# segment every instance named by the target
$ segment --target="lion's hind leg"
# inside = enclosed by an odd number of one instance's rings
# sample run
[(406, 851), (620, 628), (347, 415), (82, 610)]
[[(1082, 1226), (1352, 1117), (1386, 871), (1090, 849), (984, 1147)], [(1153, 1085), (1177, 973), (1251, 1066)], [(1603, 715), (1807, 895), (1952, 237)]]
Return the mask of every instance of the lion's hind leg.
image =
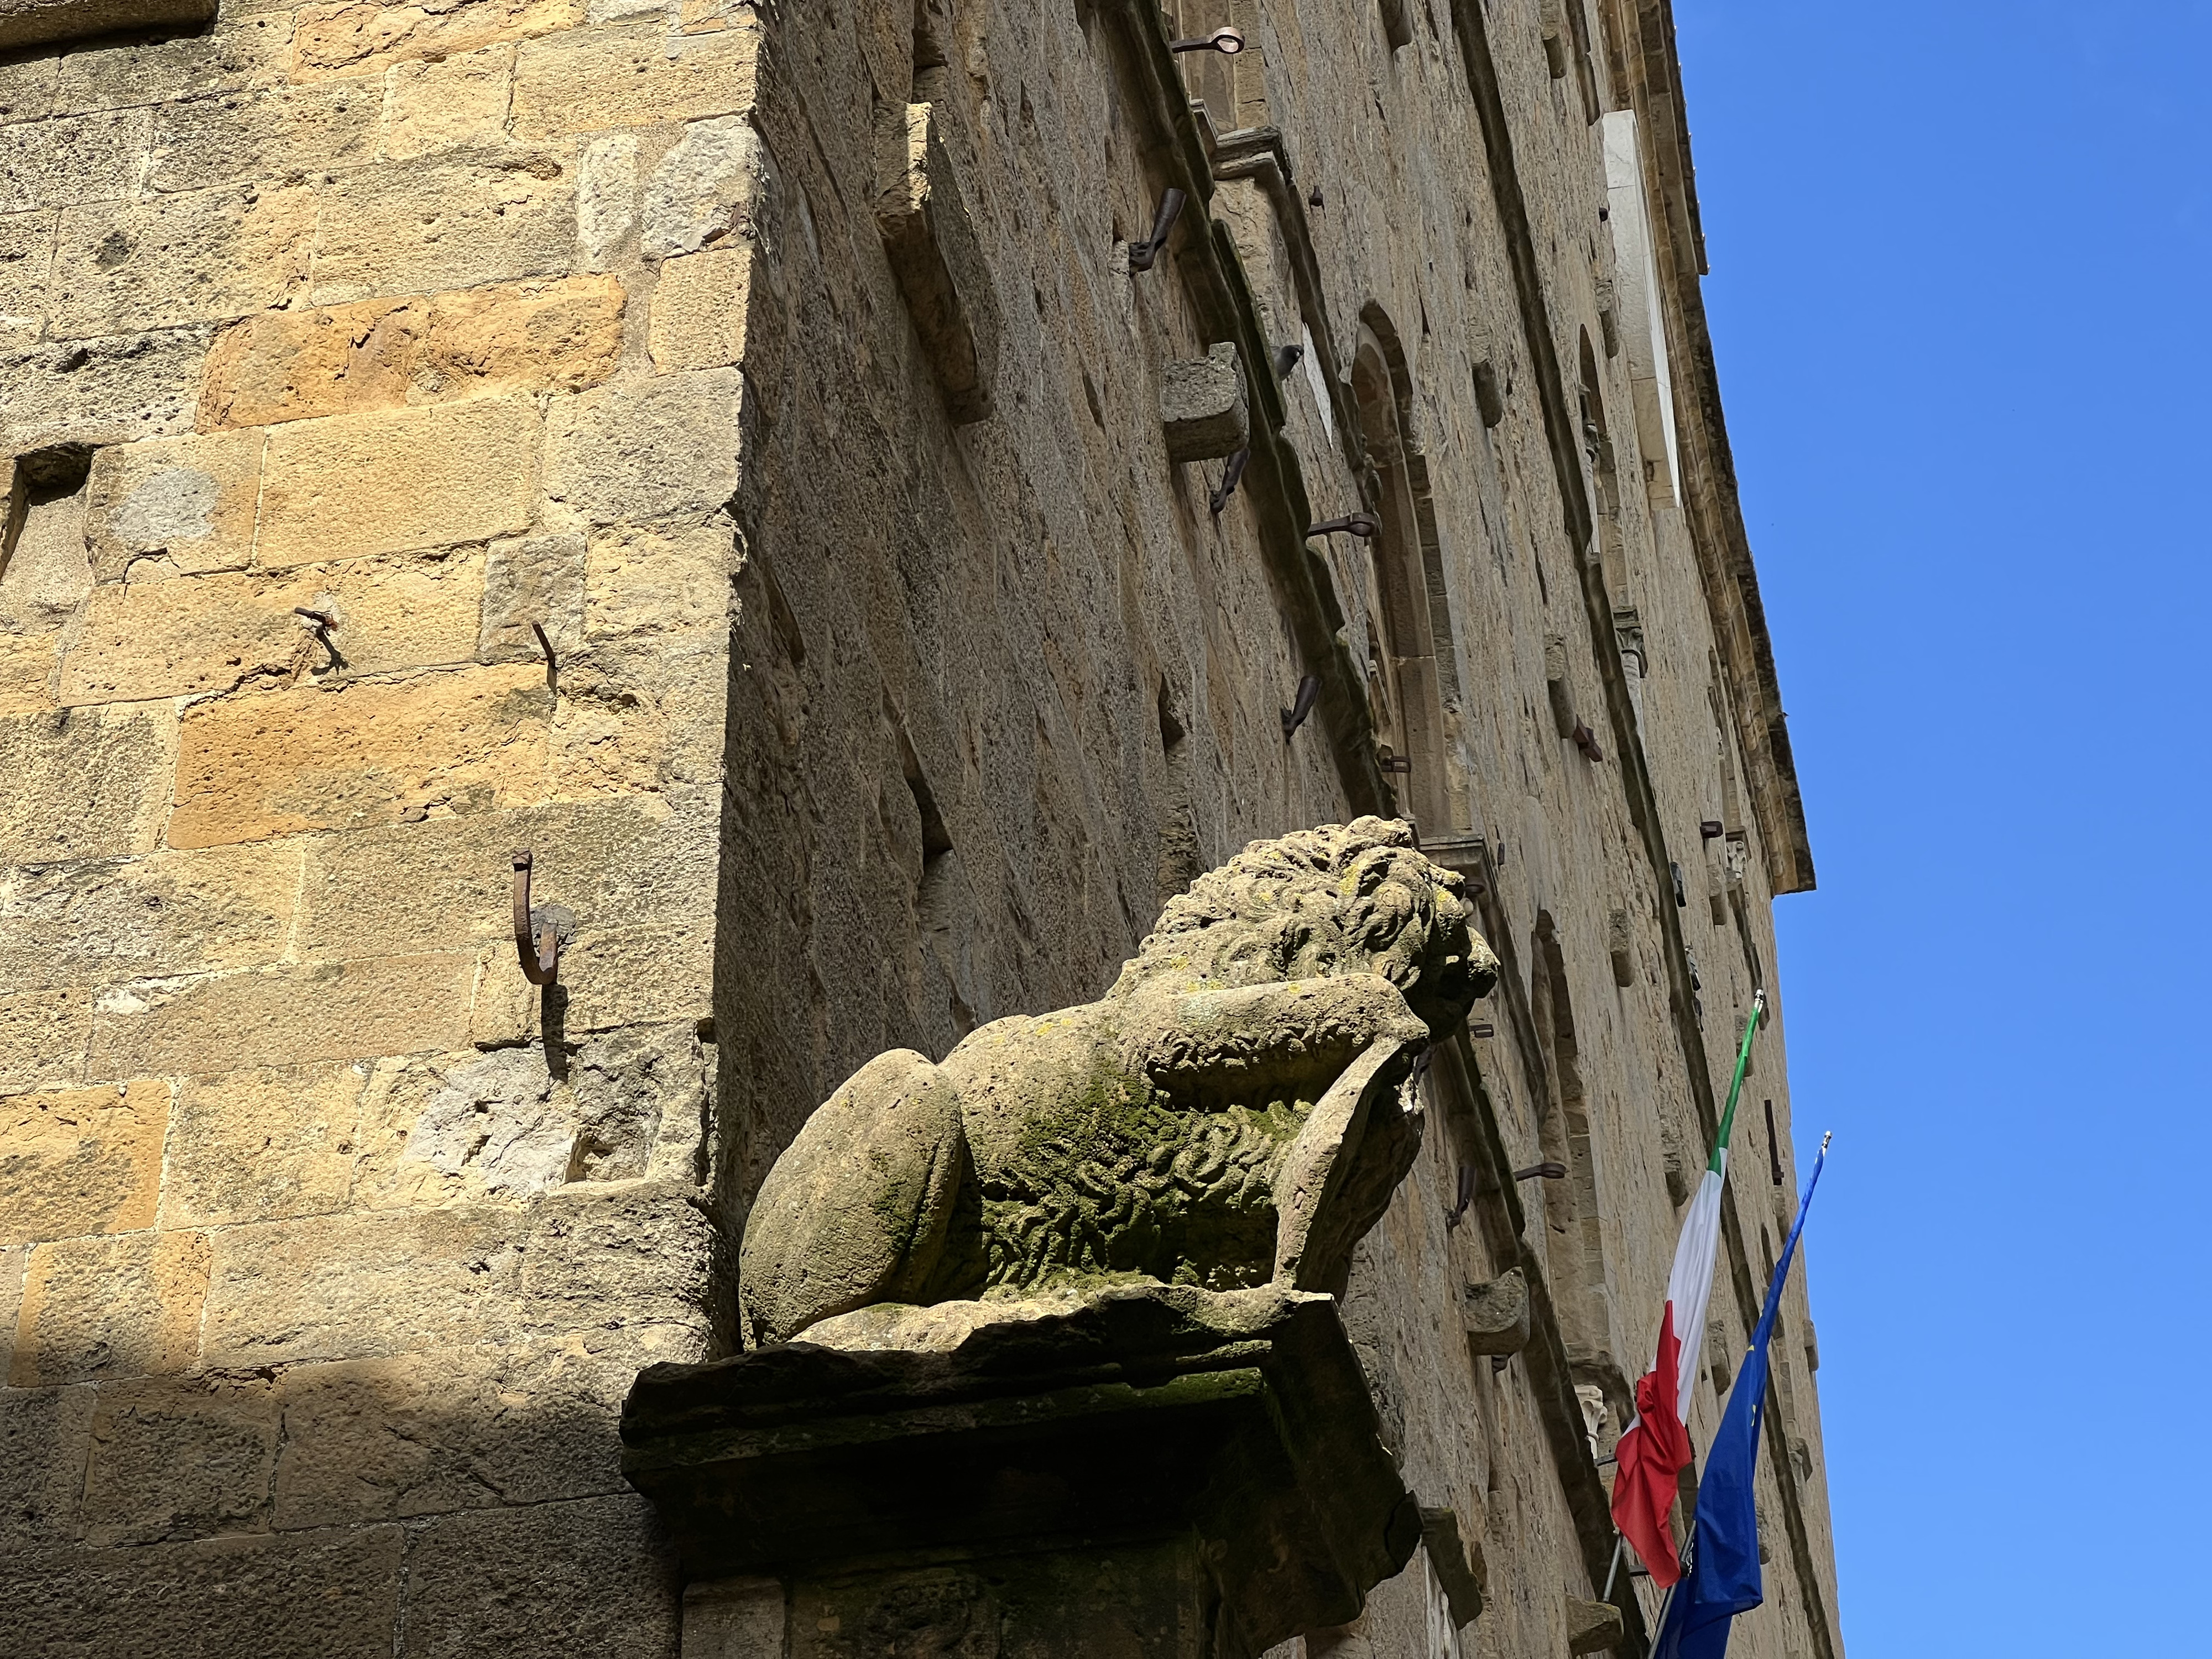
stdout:
[(772, 1169), (751, 1211), (740, 1254), (740, 1297), (749, 1340), (756, 1346), (791, 1339), (820, 1321), (873, 1303), (919, 1299), (945, 1250), (961, 1187), (970, 1177), (958, 1092), (950, 1078), (921, 1054), (895, 1049), (873, 1059), (819, 1107)]

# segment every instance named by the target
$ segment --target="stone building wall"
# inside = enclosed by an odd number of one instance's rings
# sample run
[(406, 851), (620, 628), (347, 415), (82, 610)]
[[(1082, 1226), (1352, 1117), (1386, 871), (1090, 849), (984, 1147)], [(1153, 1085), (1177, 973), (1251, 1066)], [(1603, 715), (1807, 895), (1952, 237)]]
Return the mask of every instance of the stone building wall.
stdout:
[[(617, 1468), (614, 1413), (640, 1365), (727, 1349), (734, 1250), (751, 1191), (817, 1101), (883, 1048), (943, 1052), (978, 1023), (1097, 995), (1174, 890), (1253, 837), (1369, 811), (1403, 811), (1477, 879), (1509, 983), (1478, 1012), (1471, 1066), (1439, 1064), (1424, 1159), (1363, 1251), (1347, 1313), (1409, 1486), (1458, 1516), (1489, 1605), (1460, 1632), (1423, 1558), (1311, 1654), (1556, 1654), (1605, 1573), (1604, 1481), (1752, 990), (1774, 988), (1771, 899), (1812, 880), (1695, 291), (1703, 254), (1661, 0), (1177, 0), (1176, 33), (1243, 27), (1246, 54), (1170, 58), (1158, 9), (1127, 1), (463, 0), (452, 6), (238, 3), (197, 31), (0, 50), (0, 453), (13, 457), (0, 633), (0, 1222), (1, 1632), (18, 1650), (280, 1652), (674, 1654), (682, 1616), (673, 1561)], [(1788, 1297), (1764, 1486), (1770, 1603), (1737, 1636), (1759, 1656), (1840, 1651), (1803, 1278)], [(1780, 1023), (1748, 1080), (1698, 1440), (1708, 1438), (1795, 1190)], [(1224, 459), (1172, 461), (1161, 411), (1169, 370), (1226, 343), (1242, 365), (1251, 459), (1218, 514)], [(1500, 1369), (1468, 1352), (1457, 1312), (1468, 1283), (1533, 1267), (1543, 1340)], [(556, 991), (526, 985), (508, 933), (509, 853), (525, 846), (563, 951)], [(1154, 268), (1129, 269), (1168, 187), (1192, 197)], [(1373, 542), (1302, 532), (1358, 509), (1382, 526)], [(1288, 741), (1279, 715), (1310, 672), (1320, 699)], [(1554, 1158), (1566, 1181), (1492, 1178)]]

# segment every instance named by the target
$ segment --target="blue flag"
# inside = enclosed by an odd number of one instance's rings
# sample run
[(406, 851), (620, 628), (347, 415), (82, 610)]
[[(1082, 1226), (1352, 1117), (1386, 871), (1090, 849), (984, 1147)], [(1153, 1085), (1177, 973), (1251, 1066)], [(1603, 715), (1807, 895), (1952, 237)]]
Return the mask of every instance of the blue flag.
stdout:
[(1763, 1594), (1754, 1491), (1758, 1449), (1768, 1378), (1768, 1346), (1790, 1267), (1826, 1156), (1825, 1139), (1765, 1296), (1763, 1310), (1707, 1457), (1698, 1491), (1688, 1571), (1671, 1594), (1651, 1659), (1723, 1659), (1734, 1616), (1762, 1604)]

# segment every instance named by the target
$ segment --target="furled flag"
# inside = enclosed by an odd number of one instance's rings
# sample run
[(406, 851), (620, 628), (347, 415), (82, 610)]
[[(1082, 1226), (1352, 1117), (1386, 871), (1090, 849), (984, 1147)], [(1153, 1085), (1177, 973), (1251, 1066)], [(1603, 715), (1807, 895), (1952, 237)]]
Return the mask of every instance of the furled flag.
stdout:
[(1691, 1565), (1668, 1601), (1653, 1659), (1723, 1659), (1734, 1616), (1761, 1604), (1763, 1595), (1754, 1491), (1757, 1454), (1768, 1376), (1768, 1346), (1784, 1287), (1825, 1158), (1828, 1139), (1825, 1138), (1767, 1291), (1762, 1312), (1705, 1462), (1692, 1528)]
[(1712, 1286), (1729, 1140), (1753, 1040), (1765, 1011), (1764, 993), (1755, 995), (1712, 1154), (1683, 1226), (1670, 1275), (1654, 1367), (1635, 1386), (1636, 1418), (1619, 1439), (1611, 1510), (1616, 1527), (1644, 1562), (1655, 1584), (1670, 1588), (1681, 1576), (1669, 1518), (1680, 1472), (1692, 1461), (1686, 1421)]

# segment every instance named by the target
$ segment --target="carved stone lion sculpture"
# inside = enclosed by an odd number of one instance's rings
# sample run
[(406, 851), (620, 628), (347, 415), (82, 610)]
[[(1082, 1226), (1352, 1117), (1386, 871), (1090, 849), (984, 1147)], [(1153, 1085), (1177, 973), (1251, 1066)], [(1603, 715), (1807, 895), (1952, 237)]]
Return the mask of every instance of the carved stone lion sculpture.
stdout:
[(1355, 1243), (1377, 1220), (1418, 1152), (1421, 1115), (1405, 1084), (1417, 1054), (1457, 1028), (1496, 980), (1497, 959), (1471, 928), (1461, 878), (1421, 856), (1406, 824), (1370, 817), (1255, 842), (1176, 899), (1108, 994), (1095, 1003), (981, 1027), (937, 1064), (908, 1049), (879, 1054), (822, 1104), (769, 1172), (747, 1225), (739, 1295), (753, 1344), (786, 1341), (822, 1321), (875, 1304), (925, 1304), (1149, 1280), (1224, 1291), (1265, 1285), (1341, 1294)]

